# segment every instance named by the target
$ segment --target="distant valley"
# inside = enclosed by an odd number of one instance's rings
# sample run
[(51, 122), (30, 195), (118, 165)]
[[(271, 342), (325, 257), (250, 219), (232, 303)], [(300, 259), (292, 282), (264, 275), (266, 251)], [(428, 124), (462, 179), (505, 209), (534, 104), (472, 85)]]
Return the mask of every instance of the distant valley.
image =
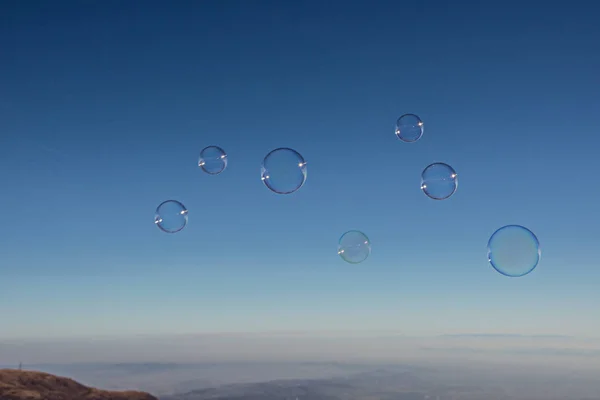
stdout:
[(317, 380), (283, 380), (261, 383), (228, 385), (218, 388), (197, 390), (182, 394), (161, 397), (161, 400), (333, 400), (349, 400), (353, 399), (376, 400), (444, 400), (448, 399), (475, 400), (483, 399), (490, 400), (506, 400), (510, 397), (498, 390), (491, 390), (485, 391), (475, 386), (464, 386), (438, 385), (426, 382), (410, 372), (394, 372), (383, 370), (377, 370), (372, 372), (358, 374), (349, 377)]
[[(73, 378), (87, 387), (96, 387), (111, 390), (137, 390), (150, 393), (160, 400), (522, 400), (600, 400), (600, 382), (594, 372), (585, 373), (564, 368), (554, 370), (515, 365), (509, 368), (482, 364), (448, 366), (444, 365), (359, 364), (305, 362), (292, 363), (266, 362), (224, 362), (187, 364), (163, 363), (78, 364), (24, 366), (28, 369), (35, 369)], [(46, 399), (44, 396), (30, 399)], [(2, 400), (11, 398), (0, 396)]]

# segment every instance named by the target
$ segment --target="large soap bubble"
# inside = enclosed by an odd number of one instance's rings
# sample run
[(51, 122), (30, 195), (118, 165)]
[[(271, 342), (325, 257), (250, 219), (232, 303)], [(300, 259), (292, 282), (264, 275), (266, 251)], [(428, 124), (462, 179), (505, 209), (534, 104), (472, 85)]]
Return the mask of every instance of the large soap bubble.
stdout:
[(279, 148), (272, 151), (266, 155), (263, 161), (261, 169), (261, 179), (266, 186), (272, 191), (279, 194), (289, 194), (294, 192), (301, 188), (305, 182), (307, 177), (307, 171), (306, 162), (302, 156), (295, 150), (288, 148)]
[(340, 237), (338, 247), (338, 255), (345, 261), (349, 263), (356, 264), (360, 263), (367, 259), (371, 252), (371, 243), (368, 237), (363, 232), (355, 230), (352, 230), (345, 233)]
[(520, 277), (528, 274), (534, 270), (538, 264), (541, 257), (541, 252), (539, 242), (535, 234), (525, 227), (518, 225), (507, 225), (497, 230), (490, 238), (488, 242), (488, 259), (493, 268), (500, 273), (506, 276), (513, 277)]
[(198, 163), (198, 166), (205, 172), (212, 175), (216, 175), (224, 171), (227, 166), (227, 156), (224, 150), (217, 146), (208, 146), (201, 151)]
[(181, 231), (186, 226), (188, 219), (188, 211), (183, 204), (175, 200), (167, 200), (159, 205), (156, 210), (155, 223), (158, 228), (167, 233), (175, 233)]
[(403, 141), (410, 143), (418, 141), (422, 136), (424, 132), (424, 126), (423, 122), (417, 115), (413, 114), (404, 114), (397, 120), (396, 124), (395, 133), (398, 138)]
[(456, 191), (458, 184), (458, 179), (456, 171), (450, 166), (444, 163), (433, 163), (426, 167), (422, 173), (421, 178), (421, 188), (426, 195), (431, 198), (437, 200), (443, 200), (452, 196)]

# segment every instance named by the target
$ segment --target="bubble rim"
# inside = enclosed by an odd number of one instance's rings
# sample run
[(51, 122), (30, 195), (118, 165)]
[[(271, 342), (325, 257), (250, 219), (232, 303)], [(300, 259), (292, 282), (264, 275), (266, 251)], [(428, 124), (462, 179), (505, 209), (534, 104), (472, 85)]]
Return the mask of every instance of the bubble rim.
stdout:
[[(509, 224), (497, 229), (490, 237), (487, 244), (487, 248), (488, 250), (487, 255), (489, 264), (493, 267), (495, 271), (506, 277), (515, 278), (522, 277), (529, 274), (535, 270), (539, 264), (541, 257), (541, 248), (539, 240), (535, 234), (529, 229), (524, 226), (516, 224)], [(497, 267), (492, 260), (491, 244), (496, 234), (505, 229), (509, 229), (510, 228), (518, 228), (523, 230), (527, 232), (535, 241), (537, 249), (537, 259), (534, 265), (530, 269), (525, 272), (521, 274), (509, 274), (503, 271)]]
[[(422, 137), (424, 133), (424, 124), (422, 119), (416, 114), (412, 113), (407, 113), (402, 115), (398, 118), (396, 122), (396, 126), (394, 132), (396, 137), (400, 140), (406, 143), (414, 143), (420, 140)], [(416, 117), (419, 122), (423, 123), (421, 127), (419, 136), (416, 139), (412, 140), (406, 140), (404, 139), (397, 133), (400, 120), (405, 117), (409, 117), (407, 116), (412, 116)]]
[[(285, 195), (293, 193), (297, 191), (304, 186), (307, 179), (307, 172), (306, 161), (304, 157), (297, 151), (291, 148), (287, 147), (281, 147), (270, 151), (263, 159), (261, 166), (261, 180), (268, 189), (273, 193)], [(281, 192), (274, 189), (268, 182), (268, 178), (263, 177), (267, 171), (265, 167), (265, 161), (269, 156), (278, 151), (291, 151), (297, 155), (304, 165), (300, 168), (302, 172), (303, 176), (302, 181), (298, 187), (291, 191)]]
[[(180, 201), (171, 199), (170, 200), (166, 200), (159, 204), (156, 209), (155, 214), (155, 225), (162, 231), (166, 233), (175, 233), (179, 232), (184, 229), (187, 225), (188, 221), (188, 215), (189, 211)], [(171, 203), (171, 202), (179, 204), (186, 212), (184, 217), (185, 221), (185, 223), (179, 229), (175, 230), (169, 230), (163, 227), (162, 227), (160, 222), (156, 222), (157, 218), (161, 218), (159, 211), (159, 210), (163, 205), (167, 203)]]
[[(227, 154), (224, 150), (224, 149), (219, 146), (213, 145), (209, 145), (211, 146), (207, 146), (201, 150), (198, 162), (198, 166), (206, 173), (210, 175), (217, 175), (221, 173), (227, 168), (228, 164), (228, 158)], [(200, 161), (204, 160), (203, 154), (206, 150), (211, 148), (213, 148), (217, 149), (225, 155), (225, 157), (223, 160), (223, 168), (217, 172), (211, 172), (206, 169), (203, 165), (200, 165)]]
[[(421, 189), (424, 194), (430, 199), (439, 201), (448, 199), (455, 194), (458, 188), (458, 175), (456, 171), (453, 167), (446, 163), (442, 162), (433, 162), (423, 169), (421, 176)], [(453, 190), (450, 194), (445, 197), (439, 198), (430, 196), (426, 190), (427, 189), (423, 189), (423, 185), (424, 181), (423, 176), (428, 169), (435, 165), (442, 165), (447, 167), (457, 176), (454, 179), (454, 186)]]
[[(338, 241), (338, 254), (342, 260), (348, 263), (353, 264), (359, 264), (367, 260), (369, 257), (371, 253), (371, 242), (369, 237), (362, 231), (356, 229), (352, 229), (345, 232), (341, 235)], [(359, 233), (365, 237), (369, 244), (369, 251), (367, 255), (363, 260), (356, 262), (350, 261), (345, 258), (340, 254), (339, 253), (340, 248), (342, 247), (341, 244), (342, 239), (347, 235), (347, 234), (355, 232)]]

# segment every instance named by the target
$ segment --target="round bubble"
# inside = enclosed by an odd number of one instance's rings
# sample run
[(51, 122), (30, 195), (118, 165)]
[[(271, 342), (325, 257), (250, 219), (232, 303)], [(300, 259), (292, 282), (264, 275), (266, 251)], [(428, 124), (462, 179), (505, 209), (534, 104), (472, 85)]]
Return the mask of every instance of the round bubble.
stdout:
[(201, 151), (198, 163), (198, 166), (205, 172), (212, 175), (216, 175), (224, 171), (227, 166), (227, 156), (224, 150), (217, 146), (208, 146)]
[(433, 163), (426, 167), (422, 173), (421, 178), (421, 188), (426, 195), (431, 198), (437, 200), (443, 200), (448, 198), (454, 194), (458, 186), (458, 179), (456, 171), (450, 166), (444, 163)]
[(368, 237), (362, 232), (356, 230), (352, 230), (343, 234), (339, 240), (338, 249), (338, 255), (345, 261), (352, 264), (357, 264), (362, 262), (367, 259), (371, 252), (371, 243)]
[(181, 231), (186, 226), (188, 219), (188, 211), (183, 204), (175, 200), (167, 200), (160, 204), (156, 209), (155, 222), (156, 226), (163, 231), (169, 233), (175, 233)]
[(498, 272), (506, 276), (513, 277), (520, 277), (528, 274), (534, 270), (538, 264), (541, 257), (541, 252), (539, 242), (535, 234), (525, 227), (518, 225), (507, 225), (497, 230), (490, 238), (488, 242), (488, 259), (493, 268)]
[(303, 186), (307, 177), (307, 171), (306, 162), (302, 156), (295, 150), (288, 148), (278, 148), (267, 154), (263, 161), (261, 169), (261, 179), (267, 187), (272, 191), (279, 194), (289, 194), (295, 192)]
[(404, 114), (397, 120), (396, 125), (395, 133), (398, 138), (403, 141), (410, 143), (418, 141), (422, 136), (424, 132), (424, 126), (423, 122), (417, 115), (413, 114)]

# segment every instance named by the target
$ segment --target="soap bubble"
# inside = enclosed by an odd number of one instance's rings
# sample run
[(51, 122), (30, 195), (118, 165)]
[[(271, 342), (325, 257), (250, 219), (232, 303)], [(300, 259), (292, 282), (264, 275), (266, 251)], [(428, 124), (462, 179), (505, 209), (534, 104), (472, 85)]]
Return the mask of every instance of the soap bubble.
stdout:
[(538, 264), (541, 257), (541, 251), (538, 239), (533, 232), (523, 226), (517, 225), (507, 225), (497, 230), (490, 238), (488, 242), (488, 259), (493, 268), (498, 272), (506, 276), (513, 277), (520, 277), (528, 274), (534, 270)]
[(217, 146), (208, 146), (201, 151), (198, 163), (198, 166), (205, 172), (212, 175), (216, 175), (224, 171), (227, 166), (227, 156), (224, 150)]
[(155, 222), (156, 226), (163, 231), (169, 233), (175, 233), (181, 231), (186, 226), (188, 218), (188, 211), (183, 204), (175, 200), (167, 200), (160, 204), (156, 209)]
[(356, 264), (363, 262), (371, 253), (371, 243), (367, 236), (361, 232), (354, 229), (343, 234), (339, 240), (338, 249), (338, 255), (345, 261), (349, 263)]
[(295, 150), (288, 148), (278, 148), (267, 154), (263, 161), (261, 169), (261, 178), (265, 185), (272, 191), (279, 194), (290, 194), (302, 187), (306, 180), (307, 176), (306, 160)]
[(457, 189), (458, 183), (458, 178), (455, 170), (447, 164), (443, 163), (433, 163), (426, 167), (422, 173), (421, 178), (421, 188), (426, 195), (431, 198), (437, 200), (443, 200), (448, 198), (454, 194)]
[(417, 115), (413, 114), (404, 114), (397, 120), (396, 125), (395, 133), (398, 138), (403, 141), (409, 143), (415, 142), (419, 140), (422, 136), (424, 132), (424, 126), (423, 122)]

